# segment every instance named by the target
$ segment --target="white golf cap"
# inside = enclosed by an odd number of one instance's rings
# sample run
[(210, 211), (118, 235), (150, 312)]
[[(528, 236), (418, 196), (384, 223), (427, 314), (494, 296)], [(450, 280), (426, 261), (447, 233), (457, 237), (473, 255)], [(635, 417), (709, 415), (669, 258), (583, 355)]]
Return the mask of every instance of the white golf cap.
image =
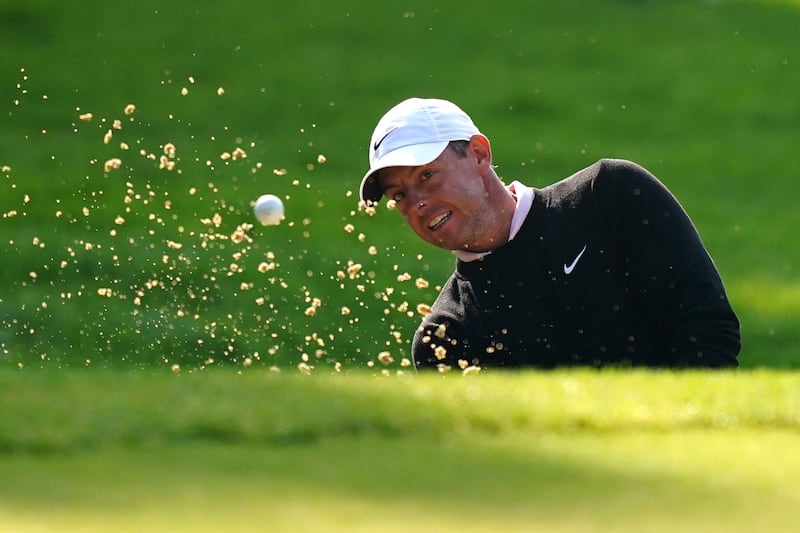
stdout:
[(372, 135), (369, 148), (369, 156), (370, 168), (363, 178), (360, 187), (360, 197), (363, 202), (378, 203), (383, 193), (375, 173), (381, 169), (396, 166), (417, 166), (429, 163), (438, 157), (444, 150), (450, 141), (469, 140), (472, 136), (480, 133), (468, 115), (456, 105), (446, 100), (411, 98), (401, 102), (389, 110), (379, 121)]

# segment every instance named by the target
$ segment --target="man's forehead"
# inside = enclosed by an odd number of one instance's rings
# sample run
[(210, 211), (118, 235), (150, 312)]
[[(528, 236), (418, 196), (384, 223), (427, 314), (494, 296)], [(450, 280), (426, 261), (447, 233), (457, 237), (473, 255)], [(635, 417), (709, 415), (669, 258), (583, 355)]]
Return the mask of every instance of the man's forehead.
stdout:
[(405, 176), (413, 174), (421, 166), (394, 166), (381, 169), (376, 172), (376, 179), (381, 188), (385, 189), (395, 184), (395, 182), (401, 180)]

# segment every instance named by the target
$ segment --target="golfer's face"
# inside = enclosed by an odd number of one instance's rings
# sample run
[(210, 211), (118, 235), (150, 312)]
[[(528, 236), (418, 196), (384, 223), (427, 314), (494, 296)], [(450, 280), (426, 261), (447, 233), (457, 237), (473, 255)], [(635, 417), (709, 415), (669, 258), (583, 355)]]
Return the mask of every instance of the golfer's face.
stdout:
[(386, 197), (395, 202), (397, 208), (415, 233), (428, 243), (450, 250), (471, 248), (480, 237), (483, 230), (481, 214), (489, 207), (480, 160), (469, 146), (466, 157), (461, 156), (449, 147), (436, 159), (428, 164), (416, 167), (391, 167), (381, 171), (378, 178)]

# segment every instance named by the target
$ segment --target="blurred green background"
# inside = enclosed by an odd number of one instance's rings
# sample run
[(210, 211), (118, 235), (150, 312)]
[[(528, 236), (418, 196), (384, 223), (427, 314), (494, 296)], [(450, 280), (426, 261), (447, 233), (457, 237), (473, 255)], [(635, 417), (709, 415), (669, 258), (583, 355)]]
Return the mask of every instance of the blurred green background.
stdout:
[[(375, 122), (388, 107), (408, 96), (443, 97), (461, 104), (491, 141), (500, 177), (542, 187), (606, 156), (636, 160), (663, 180), (686, 207), (717, 264), (743, 326), (743, 367), (800, 368), (800, 300), (798, 224), (800, 41), (800, 3), (792, 1), (520, 1), (286, 2), (233, 0), (226, 2), (31, 2), (0, 1), (0, 253), (4, 285), (0, 292), (0, 360), (21, 367), (177, 365), (189, 369), (215, 364), (315, 369), (373, 366), (390, 371), (403, 368), (420, 303), (430, 303), (454, 265), (452, 255), (419, 242), (396, 213), (380, 209), (374, 217), (356, 209), (357, 184), (366, 167), (367, 143)], [(266, 192), (284, 197), (288, 219), (279, 227), (252, 227), (251, 202)], [(106, 172), (105, 162), (120, 159), (120, 167)], [(380, 352), (389, 352), (392, 363), (377, 362)], [(168, 142), (175, 146), (174, 158), (164, 152)]]

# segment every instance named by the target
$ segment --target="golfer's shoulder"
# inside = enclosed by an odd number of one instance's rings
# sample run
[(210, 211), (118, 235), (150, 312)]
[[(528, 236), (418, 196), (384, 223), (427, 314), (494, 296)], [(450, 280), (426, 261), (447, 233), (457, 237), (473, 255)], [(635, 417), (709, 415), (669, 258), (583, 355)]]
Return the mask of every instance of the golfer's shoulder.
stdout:
[(649, 171), (639, 164), (629, 160), (621, 159), (604, 158), (585, 168), (573, 175), (574, 179), (579, 180), (587, 180), (596, 183), (601, 182), (606, 186), (623, 185), (626, 183), (635, 182), (650, 181), (655, 178)]
[(623, 176), (630, 171), (631, 166), (638, 167), (629, 161), (614, 159), (601, 159), (593, 164), (578, 171), (544, 188), (542, 192), (548, 199), (550, 204), (558, 204), (565, 201), (571, 203), (584, 196), (592, 193), (597, 183), (618, 181), (617, 176)]
[(604, 158), (587, 167), (582, 169), (554, 185), (556, 195), (573, 194), (612, 194), (616, 191), (629, 191), (633, 189), (659, 185), (657, 178), (641, 165), (629, 160)]

